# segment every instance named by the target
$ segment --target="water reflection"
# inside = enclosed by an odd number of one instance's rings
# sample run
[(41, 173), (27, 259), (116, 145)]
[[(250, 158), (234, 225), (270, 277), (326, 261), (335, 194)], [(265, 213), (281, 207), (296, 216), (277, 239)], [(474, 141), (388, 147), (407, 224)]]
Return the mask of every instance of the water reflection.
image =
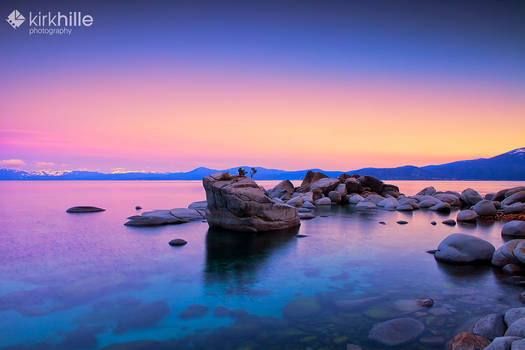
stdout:
[(242, 233), (218, 229), (209, 229), (206, 236), (205, 243), (205, 258), (204, 279), (206, 284), (211, 284), (217, 282), (235, 281), (240, 282), (248, 280), (252, 278), (256, 275), (256, 271), (276, 252), (285, 248), (289, 250), (291, 245), (295, 244), (299, 227), (278, 231), (262, 233)]

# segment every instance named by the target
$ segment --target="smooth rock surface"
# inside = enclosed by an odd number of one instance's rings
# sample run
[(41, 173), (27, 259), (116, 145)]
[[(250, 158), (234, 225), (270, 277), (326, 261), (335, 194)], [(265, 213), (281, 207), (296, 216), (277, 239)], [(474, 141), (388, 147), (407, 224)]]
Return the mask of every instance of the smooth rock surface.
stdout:
[(294, 192), (294, 187), (292, 183), (288, 180), (283, 180), (273, 188), (268, 191), (268, 196), (271, 198), (279, 198), (285, 200), (289, 200)]
[(470, 209), (474, 210), (479, 216), (492, 216), (496, 215), (497, 211), (497, 210), (492, 201), (488, 200), (482, 200), (475, 205)]
[(105, 209), (92, 206), (74, 206), (76, 207), (72, 207), (66, 210), (67, 213), (88, 213), (105, 211)]
[(525, 317), (523, 317), (511, 323), (508, 327), (507, 331), (505, 332), (505, 336), (512, 336), (521, 337), (521, 338), (525, 337)]
[(470, 206), (474, 205), (480, 201), (484, 198), (476, 191), (470, 188), (466, 188), (461, 194), (460, 198), (466, 205), (470, 207)]
[(497, 337), (500, 337), (504, 335), (506, 328), (505, 322), (504, 321), (503, 314), (499, 314), (493, 313), (484, 316), (477, 321), (474, 325), (472, 331), (473, 334), (479, 335), (491, 340)]
[(457, 221), (460, 222), (475, 222), (478, 217), (478, 214), (473, 210), (463, 210), (459, 212), (457, 216)]
[(518, 263), (518, 261), (514, 254), (514, 250), (517, 244), (525, 240), (516, 239), (507, 242), (502, 246), (495, 251), (492, 257), (491, 261), (492, 265), (500, 267), (510, 264)]
[(503, 226), (501, 234), (505, 236), (521, 237), (525, 237), (525, 221), (522, 221), (514, 220), (507, 223)]
[(511, 344), (517, 340), (522, 339), (518, 337), (507, 337), (501, 336), (503, 337), (498, 337), (493, 340), (484, 350), (511, 350)]
[(369, 333), (369, 339), (373, 340), (385, 345), (392, 346), (396, 346), (410, 342), (418, 338), (424, 330), (424, 324), (417, 320), (410, 318), (399, 318), (375, 324)]
[(438, 261), (452, 263), (463, 264), (490, 261), (495, 250), (494, 246), (490, 243), (484, 240), (474, 236), (456, 233), (447, 237), (440, 243), (434, 256)]
[(513, 323), (519, 319), (525, 317), (525, 307), (521, 307), (519, 308), (512, 308), (507, 310), (504, 315), (504, 320), (508, 328)]

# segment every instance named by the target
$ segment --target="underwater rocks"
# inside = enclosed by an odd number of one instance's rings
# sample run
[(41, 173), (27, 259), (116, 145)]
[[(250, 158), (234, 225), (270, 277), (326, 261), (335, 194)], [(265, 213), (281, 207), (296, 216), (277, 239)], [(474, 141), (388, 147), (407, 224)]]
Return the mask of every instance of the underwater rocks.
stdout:
[(491, 260), (495, 249), (491, 243), (477, 237), (469, 235), (456, 233), (449, 236), (440, 243), (434, 255), (437, 261), (458, 264), (466, 264), (480, 262), (487, 262)]
[(283, 311), (283, 316), (287, 318), (294, 319), (305, 319), (317, 315), (321, 310), (321, 308), (315, 299), (311, 297), (299, 297), (289, 302), (285, 307)]
[(399, 318), (375, 324), (369, 333), (368, 338), (384, 345), (393, 346), (401, 345), (412, 341), (418, 338), (424, 330), (424, 324), (417, 320), (410, 318)]
[(299, 226), (299, 216), (296, 208), (281, 203), (277, 203), (267, 196), (263, 190), (252, 180), (245, 177), (233, 176), (227, 173), (219, 173), (205, 177), (203, 181), (208, 205), (206, 213), (206, 218), (210, 227), (216, 227), (245, 232), (255, 232), (285, 229)]
[(74, 206), (76, 207), (72, 207), (66, 210), (67, 213), (85, 213), (100, 212), (105, 211), (105, 209), (92, 206)]

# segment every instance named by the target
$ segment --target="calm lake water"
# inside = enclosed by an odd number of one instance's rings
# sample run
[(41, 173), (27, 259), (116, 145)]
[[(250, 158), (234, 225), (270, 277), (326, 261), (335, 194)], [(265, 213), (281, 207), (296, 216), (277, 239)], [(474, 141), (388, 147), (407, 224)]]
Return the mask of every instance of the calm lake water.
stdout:
[[(125, 218), (136, 213), (135, 206), (140, 204), (145, 210), (184, 207), (191, 202), (206, 199), (200, 181), (71, 182), (0, 182), (0, 348), (13, 349), (237, 349), (345, 349), (347, 343), (359, 344), (365, 349), (384, 349), (381, 345), (367, 340), (368, 332), (375, 323), (398, 317), (413, 317), (425, 323), (425, 331), (417, 341), (400, 347), (404, 349), (444, 349), (444, 343), (475, 317), (522, 304), (518, 299), (519, 288), (512, 285), (495, 269), (487, 266), (457, 267), (438, 263), (425, 250), (434, 249), (442, 239), (455, 231), (476, 235), (499, 247), (504, 243), (500, 235), (502, 223), (482, 223), (452, 227), (440, 223), (449, 216), (422, 210), (406, 213), (377, 210), (357, 211), (348, 206), (318, 209), (319, 217), (302, 223), (297, 233), (308, 236), (299, 239), (294, 231), (282, 233), (250, 234), (210, 231), (206, 222), (151, 228), (124, 227)], [(460, 190), (471, 187), (485, 193), (520, 185), (525, 182), (476, 182), (388, 181), (399, 186), (404, 193), (413, 194), (429, 184), (441, 190)], [(106, 208), (106, 212), (85, 214), (66, 214), (65, 209), (77, 205), (93, 205)], [(412, 308), (411, 300), (431, 296), (437, 303), (430, 309)], [(187, 246), (175, 248), (167, 244), (173, 237), (188, 240)], [(267, 188), (278, 182), (260, 181)], [(407, 225), (395, 224), (400, 219), (408, 221)], [(438, 226), (429, 225), (432, 220), (437, 220)]]

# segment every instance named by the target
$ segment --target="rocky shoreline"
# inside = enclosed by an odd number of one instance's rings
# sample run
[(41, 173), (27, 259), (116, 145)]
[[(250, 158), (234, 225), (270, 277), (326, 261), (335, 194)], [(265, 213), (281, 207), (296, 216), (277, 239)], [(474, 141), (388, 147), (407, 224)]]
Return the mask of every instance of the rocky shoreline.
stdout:
[[(398, 187), (384, 182), (374, 177), (344, 174), (336, 178), (329, 178), (325, 174), (309, 171), (299, 187), (295, 187), (289, 179), (282, 181), (268, 191), (249, 178), (223, 173), (214, 174), (204, 178), (203, 183), (206, 194), (206, 201), (195, 202), (184, 208), (151, 211), (129, 217), (126, 226), (150, 226), (185, 223), (191, 221), (206, 221), (210, 227), (243, 232), (260, 232), (287, 229), (299, 226), (301, 221), (316, 218), (316, 209), (326, 206), (347, 205), (359, 210), (385, 210), (405, 212), (422, 209), (447, 214), (454, 210), (458, 211), (456, 218), (444, 220), (443, 224), (451, 225), (502, 220), (508, 221), (503, 227), (501, 234), (506, 239), (512, 239), (497, 249), (489, 242), (474, 236), (457, 233), (450, 235), (439, 244), (436, 250), (429, 251), (440, 264), (490, 264), (508, 276), (512, 283), (525, 287), (525, 201), (525, 187), (510, 188), (481, 196), (476, 190), (468, 188), (461, 192), (449, 191), (438, 191), (433, 187), (426, 187), (416, 194), (408, 196), (400, 192)], [(525, 308), (512, 308), (504, 313), (489, 314), (475, 321), (467, 331), (458, 334), (448, 344), (449, 349), (458, 350), (467, 349), (514, 350), (525, 349)], [(419, 321), (409, 318), (399, 318), (376, 324), (370, 331), (369, 339), (388, 346), (402, 345), (419, 337), (423, 329)], [(434, 300), (423, 298), (425, 307), (434, 308)], [(180, 246), (186, 244), (185, 240), (175, 239), (169, 245)], [(360, 349), (355, 345), (349, 344), (351, 349)], [(402, 225), (408, 222), (398, 221)]]

